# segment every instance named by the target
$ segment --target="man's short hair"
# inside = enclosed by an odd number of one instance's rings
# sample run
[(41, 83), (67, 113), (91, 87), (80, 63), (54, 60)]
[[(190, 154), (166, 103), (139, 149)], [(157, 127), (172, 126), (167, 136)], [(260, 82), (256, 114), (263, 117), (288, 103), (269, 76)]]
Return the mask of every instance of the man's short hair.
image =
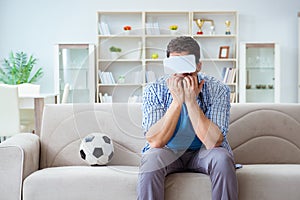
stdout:
[(199, 63), (200, 55), (200, 46), (196, 40), (191, 37), (187, 36), (179, 36), (181, 37), (177, 37), (171, 40), (167, 46), (167, 57), (169, 57), (169, 54), (174, 52), (179, 53), (183, 52), (187, 52), (190, 54), (196, 55), (195, 56), (195, 61), (197, 65)]

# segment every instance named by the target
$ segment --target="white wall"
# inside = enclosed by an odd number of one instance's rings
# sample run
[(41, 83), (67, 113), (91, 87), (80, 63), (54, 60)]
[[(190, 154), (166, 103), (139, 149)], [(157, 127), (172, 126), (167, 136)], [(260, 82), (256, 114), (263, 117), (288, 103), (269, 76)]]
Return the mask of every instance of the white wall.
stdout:
[(226, 10), (238, 10), (240, 19), (240, 41), (270, 41), (279, 42), (281, 49), (281, 102), (297, 102), (297, 95), (298, 91), (297, 82), (298, 67), (297, 62), (298, 43), (297, 34), (297, 14), (300, 10), (300, 1), (290, 0), (254, 0), (250, 1), (242, 0), (214, 0), (210, 1), (206, 0), (175, 0), (171, 1), (167, 0), (153, 0), (149, 1), (137, 0), (58, 0), (45, 1), (29, 0), (24, 1), (18, 0), (0, 0), (0, 59), (6, 58), (10, 51), (23, 51), (33, 55), (38, 58), (38, 66), (42, 66), (45, 73), (44, 77), (40, 82), (42, 92), (50, 92), (54, 91), (53, 62), (54, 58), (53, 51), (53, 45), (57, 43), (79, 42), (96, 43), (97, 26), (96, 25), (96, 11), (155, 11), (159, 10), (164, 11), (172, 10), (181, 11)]

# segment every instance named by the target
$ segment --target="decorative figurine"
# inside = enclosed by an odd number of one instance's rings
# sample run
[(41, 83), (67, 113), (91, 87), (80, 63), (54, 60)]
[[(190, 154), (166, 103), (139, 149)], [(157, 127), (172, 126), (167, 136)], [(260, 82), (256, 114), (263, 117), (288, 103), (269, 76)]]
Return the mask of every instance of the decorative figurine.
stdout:
[(202, 35), (203, 34), (202, 27), (205, 21), (206, 20), (200, 19), (194, 19), (194, 20), (196, 23), (199, 29), (200, 30), (196, 33), (199, 35)]
[(231, 22), (228, 20), (225, 21), (226, 29), (225, 34), (228, 35), (230, 35), (231, 34), (230, 27)]

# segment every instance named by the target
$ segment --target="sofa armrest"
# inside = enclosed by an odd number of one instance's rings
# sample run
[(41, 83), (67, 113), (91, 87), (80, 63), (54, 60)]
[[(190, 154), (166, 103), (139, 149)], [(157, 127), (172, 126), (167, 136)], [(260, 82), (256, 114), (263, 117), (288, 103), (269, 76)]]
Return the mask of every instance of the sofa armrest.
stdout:
[(31, 133), (20, 133), (8, 139), (0, 144), (0, 179), (1, 185), (0, 190), (1, 198), (8, 200), (14, 200), (21, 199), (22, 189), (22, 183), (25, 178), (33, 172), (39, 169), (39, 164), (40, 146), (39, 137)]

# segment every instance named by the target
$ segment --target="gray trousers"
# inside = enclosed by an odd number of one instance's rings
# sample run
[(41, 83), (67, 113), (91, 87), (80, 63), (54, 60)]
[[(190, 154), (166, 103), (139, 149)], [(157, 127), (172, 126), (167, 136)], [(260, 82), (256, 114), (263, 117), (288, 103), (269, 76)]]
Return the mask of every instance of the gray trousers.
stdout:
[(167, 148), (156, 148), (150, 149), (145, 153), (144, 153), (141, 161), (140, 170), (138, 181), (137, 194), (138, 192), (138, 200), (164, 200), (164, 184), (165, 178), (168, 174), (187, 171), (208, 174), (212, 182), (212, 200), (238, 200), (237, 181), (233, 157), (225, 148), (219, 147), (208, 150), (202, 149), (194, 151), (188, 150), (184, 152), (175, 152)]

